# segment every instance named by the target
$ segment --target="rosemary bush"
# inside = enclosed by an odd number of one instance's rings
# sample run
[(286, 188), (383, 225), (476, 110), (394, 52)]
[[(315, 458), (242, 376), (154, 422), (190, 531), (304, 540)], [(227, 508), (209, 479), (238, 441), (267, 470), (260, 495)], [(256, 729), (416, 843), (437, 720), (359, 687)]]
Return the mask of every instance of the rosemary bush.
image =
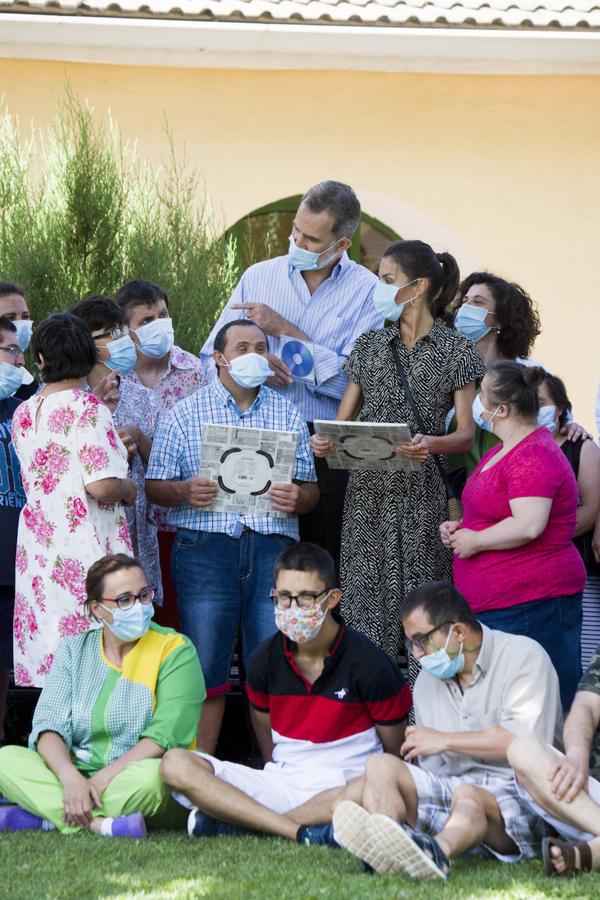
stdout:
[(68, 89), (52, 125), (26, 139), (21, 135), (18, 121), (6, 110), (0, 120), (0, 280), (18, 281), (25, 287), (36, 322), (89, 294), (112, 294), (129, 278), (142, 278), (157, 282), (167, 291), (178, 343), (192, 352), (198, 352), (238, 277), (233, 241), (218, 230), (198, 172), (178, 157), (170, 134), (168, 159), (159, 170), (154, 170), (139, 157), (135, 149), (124, 145), (113, 122), (104, 123)]

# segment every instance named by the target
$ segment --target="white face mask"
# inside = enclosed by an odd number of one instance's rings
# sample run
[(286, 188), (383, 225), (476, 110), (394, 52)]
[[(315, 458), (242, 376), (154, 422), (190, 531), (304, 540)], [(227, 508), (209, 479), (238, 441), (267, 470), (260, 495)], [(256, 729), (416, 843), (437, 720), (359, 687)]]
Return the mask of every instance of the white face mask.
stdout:
[[(500, 405), (492, 412), (486, 409), (483, 405), (480, 394), (477, 394), (473, 403), (472, 412), (475, 423), (483, 430), (493, 433), (493, 422), (500, 409)], [(483, 417), (483, 412), (492, 416), (489, 420), (485, 420)]]
[(174, 332), (171, 318), (158, 318), (137, 329), (136, 333), (140, 344), (139, 348), (142, 353), (147, 356), (156, 359), (162, 358), (170, 351), (174, 343)]
[(546, 405), (539, 408), (537, 419), (538, 425), (546, 427), (552, 434), (557, 426), (558, 418), (556, 406), (552, 405)]
[(16, 329), (16, 335), (21, 351), (25, 351), (29, 344), (31, 338), (33, 326), (33, 320), (13, 320), (13, 324)]
[(292, 267), (302, 271), (318, 270), (324, 268), (332, 262), (335, 255), (334, 249), (340, 239), (336, 239), (330, 246), (323, 251), (319, 252), (309, 251), (297, 246), (292, 235), (289, 236), (289, 249), (288, 254)]
[(221, 353), (222, 357), (226, 364), (232, 379), (240, 386), (246, 388), (254, 388), (263, 384), (268, 378), (274, 374), (270, 367), (266, 357), (256, 353), (251, 352), (240, 355), (228, 362)]
[(22, 385), (24, 369), (5, 362), (0, 363), (0, 400), (6, 399), (12, 396)]
[(112, 614), (113, 620), (112, 625), (103, 620), (106, 627), (110, 629), (117, 638), (124, 641), (134, 641), (140, 639), (148, 630), (154, 614), (154, 603), (141, 603), (137, 601), (129, 608), (124, 610), (117, 607), (110, 610), (100, 603), (101, 608)]
[(417, 294), (402, 303), (396, 304), (396, 297), (399, 291), (400, 291), (419, 280), (417, 278), (400, 285), (390, 284), (380, 281), (376, 284), (372, 299), (373, 304), (377, 312), (381, 315), (384, 320), (393, 321), (398, 321), (406, 305), (413, 302), (416, 298)]

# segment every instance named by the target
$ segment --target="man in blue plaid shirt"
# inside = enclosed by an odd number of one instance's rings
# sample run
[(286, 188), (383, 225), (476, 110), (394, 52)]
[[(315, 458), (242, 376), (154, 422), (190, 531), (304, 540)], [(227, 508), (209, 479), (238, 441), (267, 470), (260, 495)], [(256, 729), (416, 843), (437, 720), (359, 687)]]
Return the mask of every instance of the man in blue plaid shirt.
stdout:
[[(276, 630), (270, 591), (273, 585), (273, 565), (282, 550), (299, 539), (298, 515), (308, 512), (318, 503), (319, 494), (307, 426), (296, 407), (280, 394), (263, 385), (271, 373), (268, 362), (268, 339), (260, 327), (248, 320), (236, 320), (224, 325), (215, 338), (213, 356), (219, 377), (178, 404), (158, 423), (147, 471), (146, 494), (151, 501), (169, 508), (168, 522), (177, 528), (172, 560), (181, 629), (196, 645), (206, 682), (207, 696), (200, 723), (199, 744), (206, 753), (215, 752), (223, 716), (234, 642), (240, 626), (244, 666), (253, 650)], [(243, 427), (297, 432), (298, 438), (292, 484), (272, 484), (268, 494), (273, 511), (284, 515), (247, 515), (211, 511), (219, 489), (217, 482), (199, 476), (202, 451), (202, 431), (206, 423)]]

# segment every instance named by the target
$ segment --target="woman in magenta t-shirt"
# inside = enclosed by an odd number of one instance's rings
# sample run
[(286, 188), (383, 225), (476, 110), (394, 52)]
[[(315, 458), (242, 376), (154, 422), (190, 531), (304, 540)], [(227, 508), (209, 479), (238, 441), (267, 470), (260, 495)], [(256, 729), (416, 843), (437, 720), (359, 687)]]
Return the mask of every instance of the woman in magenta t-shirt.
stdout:
[(482, 419), (503, 442), (486, 453), (468, 479), (463, 493), (464, 515), (461, 522), (445, 522), (441, 527), (442, 541), (454, 551), (454, 581), (480, 621), (493, 628), (534, 638), (546, 649), (559, 675), (563, 707), (570, 707), (580, 676), (582, 593), (585, 583), (585, 569), (573, 544), (578, 496), (577, 485), (571, 467), (546, 428), (538, 426), (538, 387), (546, 375), (541, 367), (526, 367), (513, 361), (494, 364), (483, 379), (480, 397)]

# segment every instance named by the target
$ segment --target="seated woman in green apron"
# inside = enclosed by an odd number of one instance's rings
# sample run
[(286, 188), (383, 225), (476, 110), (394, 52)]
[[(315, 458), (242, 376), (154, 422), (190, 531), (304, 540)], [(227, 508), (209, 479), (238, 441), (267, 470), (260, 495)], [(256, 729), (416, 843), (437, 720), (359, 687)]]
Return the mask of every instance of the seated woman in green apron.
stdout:
[(103, 557), (90, 567), (86, 580), (85, 612), (101, 626), (64, 639), (58, 648), (35, 711), (28, 748), (9, 745), (0, 750), (0, 793), (9, 804), (0, 806), (0, 830), (58, 830), (66, 834), (86, 829), (104, 836), (145, 838), (146, 822), (150, 828), (179, 828), (187, 813), (171, 797), (171, 793), (159, 776), (160, 759), (169, 748), (194, 748), (205, 688), (196, 650), (187, 637), (152, 623), (154, 588), (149, 586), (139, 561), (124, 554)]
[[(515, 361), (525, 365), (544, 365), (529, 357), (535, 341), (541, 330), (541, 323), (535, 303), (521, 286), (486, 272), (474, 272), (461, 282), (454, 306), (456, 313), (454, 324), (456, 330), (471, 338), (488, 369), (494, 362)], [(453, 484), (455, 494), (460, 495), (464, 483), (485, 453), (499, 442), (481, 417), (480, 399), (476, 397), (473, 408), (473, 415), (476, 426), (473, 448), (465, 453), (448, 457), (449, 475)], [(569, 422), (564, 427), (563, 433), (571, 442), (590, 437), (577, 423)], [(457, 426), (453, 412), (447, 418), (447, 433), (453, 432)]]

